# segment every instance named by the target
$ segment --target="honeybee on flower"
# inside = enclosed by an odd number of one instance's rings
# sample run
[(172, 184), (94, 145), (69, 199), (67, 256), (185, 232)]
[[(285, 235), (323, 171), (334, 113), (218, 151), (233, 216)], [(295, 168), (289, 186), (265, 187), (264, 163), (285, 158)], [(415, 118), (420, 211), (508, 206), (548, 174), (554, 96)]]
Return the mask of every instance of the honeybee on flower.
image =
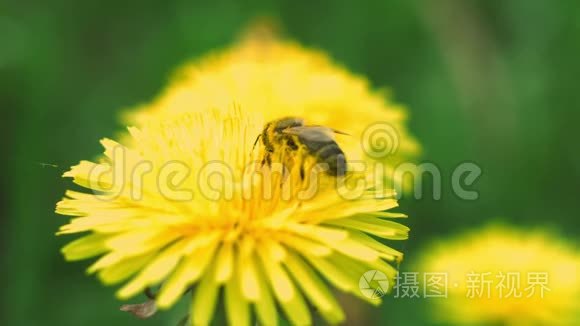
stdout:
[[(344, 321), (344, 314), (329, 289), (330, 285), (377, 305), (380, 301), (367, 299), (358, 289), (359, 275), (370, 269), (379, 270), (392, 277), (396, 273), (392, 264), (401, 258), (401, 253), (381, 243), (376, 238), (399, 240), (407, 238), (408, 228), (387, 219), (405, 216), (397, 213), (383, 212), (398, 206), (393, 193), (369, 187), (347, 201), (335, 188), (334, 177), (323, 173), (314, 195), (303, 198), (298, 196), (310, 180), (300, 175), (301, 162), (292, 166), (287, 178), (274, 173), (269, 183), (248, 181), (249, 165), (260, 171), (268, 167), (254, 163), (260, 154), (250, 155), (256, 135), (262, 131), (263, 121), (241, 111), (207, 110), (148, 124), (140, 128), (131, 128), (130, 133), (134, 140), (129, 148), (109, 139), (103, 140), (106, 160), (99, 163), (83, 161), (64, 175), (95, 194), (68, 190), (66, 198), (57, 204), (57, 213), (73, 216), (70, 223), (61, 227), (59, 234), (89, 233), (62, 249), (67, 260), (99, 257), (87, 270), (95, 273), (104, 284), (114, 284), (129, 280), (117, 293), (120, 299), (129, 299), (151, 286), (162, 284), (153, 304), (160, 310), (172, 306), (194, 284), (191, 318), (192, 325), (203, 325), (211, 322), (221, 292), (230, 324), (249, 325), (252, 319), (250, 311), (255, 311), (257, 320), (266, 325), (275, 325), (278, 320), (277, 305), (293, 324), (304, 325), (312, 323), (308, 305), (312, 304), (329, 323)], [(204, 168), (208, 162), (220, 162), (217, 167), (230, 175), (232, 196), (212, 198), (204, 195), (199, 186), (206, 176)], [(158, 181), (158, 175), (187, 176), (184, 166), (191, 170), (191, 175), (179, 179), (177, 191), (194, 190), (190, 197), (168, 197)], [(144, 162), (150, 162), (150, 169), (137, 179), (125, 174), (121, 183), (113, 181), (113, 173), (93, 173), (112, 169), (118, 159), (129, 172)], [(166, 172), (167, 162), (181, 162), (174, 171)], [(113, 155), (115, 148), (123, 148), (124, 156)], [(290, 197), (281, 196), (289, 184)], [(135, 190), (140, 193), (139, 200), (135, 200)], [(115, 193), (113, 197), (100, 196)], [(264, 200), (265, 191), (270, 197)]]
[[(121, 299), (128, 299), (146, 291), (150, 298), (145, 304), (126, 305), (121, 308), (143, 318), (172, 306), (184, 295), (192, 297), (189, 322), (193, 325), (207, 325), (213, 320), (218, 302), (223, 300), (228, 324), (249, 325), (256, 321), (265, 325), (277, 325), (279, 309), (293, 325), (312, 325), (311, 307), (329, 323), (336, 324), (345, 320), (344, 312), (331, 291), (333, 287), (373, 304), (379, 304), (381, 300), (368, 298), (359, 289), (359, 277), (369, 270), (380, 271), (392, 281), (396, 273), (395, 264), (402, 259), (402, 253), (384, 244), (381, 240), (406, 240), (410, 231), (407, 227), (391, 220), (406, 215), (389, 211), (397, 206), (396, 193), (372, 169), (354, 170), (350, 166), (358, 161), (376, 161), (377, 157), (369, 156), (360, 142), (367, 126), (377, 121), (386, 121), (397, 131), (396, 150), (379, 159), (394, 163), (414, 156), (419, 147), (406, 131), (404, 109), (392, 104), (379, 92), (372, 91), (366, 81), (333, 64), (322, 52), (305, 49), (292, 42), (280, 40), (267, 33), (267, 37), (257, 37), (252, 32), (234, 47), (184, 66), (158, 98), (125, 115), (130, 127), (120, 141), (103, 138), (104, 156), (99, 162), (83, 161), (64, 174), (86, 191), (67, 191), (56, 212), (73, 218), (59, 230), (59, 234), (83, 233), (82, 237), (62, 249), (67, 260), (98, 258), (87, 270), (107, 285), (126, 282), (116, 294)], [(158, 293), (151, 295), (149, 287), (158, 287)], [(318, 173), (321, 163), (327, 166)], [(282, 173), (275, 169), (281, 163)]]

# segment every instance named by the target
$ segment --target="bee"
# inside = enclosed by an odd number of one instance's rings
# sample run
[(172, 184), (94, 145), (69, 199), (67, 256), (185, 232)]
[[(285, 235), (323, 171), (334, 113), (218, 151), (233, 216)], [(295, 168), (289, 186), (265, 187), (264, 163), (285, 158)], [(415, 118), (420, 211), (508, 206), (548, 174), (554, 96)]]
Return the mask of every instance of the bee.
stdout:
[[(347, 134), (328, 127), (322, 126), (310, 126), (305, 124), (303, 118), (293, 117), (286, 117), (266, 123), (262, 133), (255, 139), (254, 148), (260, 139), (266, 153), (262, 159), (262, 164), (271, 165), (273, 156), (281, 150), (286, 150), (288, 154), (294, 154), (301, 150), (305, 153), (315, 158), (317, 163), (327, 164), (328, 168), (325, 172), (332, 176), (343, 176), (346, 171), (346, 161), (344, 153), (335, 140), (334, 133)], [(300, 171), (302, 179), (304, 177), (304, 170), (302, 165)]]

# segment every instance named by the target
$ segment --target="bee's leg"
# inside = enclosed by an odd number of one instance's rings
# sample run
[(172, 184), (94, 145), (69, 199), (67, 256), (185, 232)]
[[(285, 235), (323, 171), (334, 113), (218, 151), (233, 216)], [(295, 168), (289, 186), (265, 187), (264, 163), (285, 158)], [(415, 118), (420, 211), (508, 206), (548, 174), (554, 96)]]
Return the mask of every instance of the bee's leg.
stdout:
[(285, 148), (283, 152), (281, 154), (280, 161), (282, 164), (282, 170), (281, 172), (282, 176), (281, 183), (281, 187), (286, 181), (291, 173), (290, 168), (291, 170), (291, 164), (289, 160), (289, 155), (290, 152), (288, 148)]
[(305, 178), (304, 164), (300, 164), (300, 174), (301, 180), (304, 180)]
[(271, 152), (266, 150), (264, 153), (264, 155), (261, 161), (261, 165), (264, 166), (264, 165), (271, 166), (272, 160), (272, 156), (271, 158), (272, 153)]

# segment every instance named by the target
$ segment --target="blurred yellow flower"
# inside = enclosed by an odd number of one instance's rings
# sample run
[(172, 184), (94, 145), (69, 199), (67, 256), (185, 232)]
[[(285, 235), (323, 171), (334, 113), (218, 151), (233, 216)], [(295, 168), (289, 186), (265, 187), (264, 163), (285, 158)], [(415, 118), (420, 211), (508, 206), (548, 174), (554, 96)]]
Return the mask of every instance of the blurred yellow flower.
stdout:
[[(102, 141), (105, 157), (98, 163), (83, 161), (63, 175), (93, 193), (68, 191), (65, 198), (57, 204), (57, 213), (73, 216), (70, 223), (61, 227), (59, 234), (84, 233), (82, 237), (62, 249), (67, 261), (101, 257), (87, 269), (106, 284), (127, 283), (116, 293), (120, 299), (129, 299), (150, 286), (161, 285), (154, 304), (161, 309), (169, 308), (194, 284), (190, 323), (205, 326), (211, 322), (221, 292), (230, 325), (249, 325), (253, 322), (251, 308), (262, 325), (277, 325), (279, 306), (293, 325), (312, 324), (309, 303), (331, 324), (343, 321), (344, 315), (328, 286), (332, 286), (375, 304), (380, 300), (367, 298), (359, 289), (359, 279), (367, 270), (378, 270), (393, 278), (396, 270), (389, 264), (401, 258), (402, 254), (374, 239), (407, 239), (408, 228), (386, 219), (405, 216), (383, 211), (398, 206), (392, 192), (365, 187), (356, 197), (353, 188), (346, 187), (339, 193), (332, 177), (323, 175), (315, 192), (305, 198), (303, 192), (312, 179), (303, 179), (295, 165), (288, 175), (272, 174), (269, 182), (265, 182), (268, 166), (255, 163), (263, 149), (253, 150), (253, 144), (264, 125), (265, 116), (231, 108), (198, 110), (192, 113), (172, 114), (142, 123), (139, 128), (128, 128), (133, 139), (127, 147), (107, 138)], [(349, 173), (346, 177), (347, 183), (357, 176)], [(189, 98), (192, 107), (197, 101)]]
[[(580, 323), (580, 284), (577, 272), (580, 256), (579, 250), (546, 232), (521, 230), (497, 225), (492, 225), (483, 229), (448, 240), (441, 240), (423, 254), (420, 260), (419, 271), (426, 273), (447, 273), (448, 298), (430, 299), (437, 316), (440, 320), (460, 324), (477, 324), (498, 323), (504, 325), (571, 325)], [(424, 284), (428, 289), (430, 285)]]
[(386, 181), (401, 177), (393, 173), (396, 164), (414, 159), (419, 151), (419, 146), (406, 129), (406, 110), (401, 106), (393, 103), (385, 90), (377, 91), (372, 89), (364, 77), (354, 75), (329, 59), (323, 52), (305, 48), (294, 42), (278, 39), (268, 25), (259, 23), (252, 26), (241, 40), (230, 48), (206, 56), (187, 64), (178, 70), (169, 86), (152, 102), (141, 106), (127, 115), (125, 120), (138, 125), (159, 115), (175, 114), (213, 107), (222, 108), (237, 103), (246, 110), (262, 113), (267, 121), (289, 116), (303, 117), (307, 124), (328, 126), (352, 135), (339, 139), (341, 147), (349, 149), (350, 155), (347, 159), (353, 161), (378, 160), (385, 163), (384, 169)]

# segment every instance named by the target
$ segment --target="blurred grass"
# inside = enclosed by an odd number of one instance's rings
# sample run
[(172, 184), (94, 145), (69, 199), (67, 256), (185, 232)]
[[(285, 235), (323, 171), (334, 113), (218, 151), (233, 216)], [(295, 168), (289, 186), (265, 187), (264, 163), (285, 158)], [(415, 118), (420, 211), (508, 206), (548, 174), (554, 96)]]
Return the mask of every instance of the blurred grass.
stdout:
[[(68, 184), (59, 177), (63, 171), (80, 160), (92, 157), (101, 150), (97, 140), (119, 131), (118, 111), (151, 99), (163, 86), (172, 70), (184, 61), (230, 43), (246, 23), (256, 16), (267, 14), (279, 20), (288, 35), (309, 46), (321, 48), (350, 69), (367, 76), (376, 87), (389, 86), (398, 102), (409, 106), (411, 129), (425, 147), (423, 159), (438, 165), (443, 173), (443, 195), (441, 200), (404, 198), (401, 209), (411, 215), (412, 238), (404, 245), (408, 261), (417, 256), (416, 250), (431, 239), (483, 224), (490, 218), (501, 217), (510, 224), (553, 227), (571, 239), (578, 236), (577, 192), (580, 185), (580, 157), (577, 126), (580, 116), (577, 80), (580, 73), (580, 2), (572, 1), (481, 0), (336, 2), (252, 1), (243, 4), (232, 1), (192, 2), (188, 1), (150, 2), (127, 1), (122, 5), (114, 1), (85, 2), (63, 1), (0, 2), (0, 107), (2, 111), (0, 142), (3, 148), (1, 203), (0, 275), (2, 279), (0, 325), (142, 325), (175, 324), (186, 307), (177, 307), (174, 313), (162, 314), (149, 321), (138, 321), (119, 311), (111, 288), (106, 288), (82, 274), (87, 262), (65, 264), (58, 249), (70, 239), (52, 235), (67, 218), (51, 213)], [(424, 312), (425, 300), (387, 299), (382, 307), (361, 312), (367, 319), (385, 324), (429, 323), (428, 317)], [(450, 176), (454, 167), (467, 160), (480, 164), (484, 173), (474, 188), (480, 192), (479, 201), (461, 201), (451, 193)], [(40, 166), (41, 162), (57, 164), (58, 168)]]

